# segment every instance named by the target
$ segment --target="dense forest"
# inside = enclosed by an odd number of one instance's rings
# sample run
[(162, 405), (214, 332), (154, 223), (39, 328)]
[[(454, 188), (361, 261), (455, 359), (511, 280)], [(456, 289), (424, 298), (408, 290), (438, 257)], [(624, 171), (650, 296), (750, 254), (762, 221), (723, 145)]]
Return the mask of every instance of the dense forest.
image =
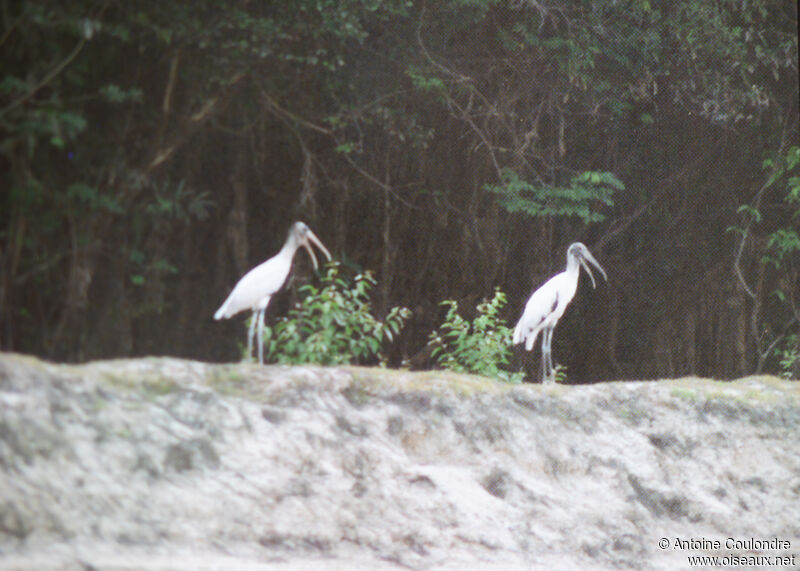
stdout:
[[(381, 342), (388, 365), (436, 366), (425, 347), (454, 302), (468, 321), (499, 287), (507, 301), (494, 316), (513, 326), (533, 288), (564, 268), (567, 246), (583, 241), (609, 275), (593, 289), (586, 275), (555, 333), (552, 352), (571, 382), (698, 375), (729, 378), (761, 371), (800, 377), (800, 169), (797, 2), (785, 0), (460, 0), (132, 1), (110, 0), (1, 0), (0, 116), (0, 348), (66, 361), (165, 354), (211, 361), (239, 360), (246, 332), (243, 317), (217, 323), (211, 316), (241, 275), (279, 250), (293, 221), (304, 220), (332, 253), (343, 276), (372, 275), (370, 312), (382, 320), (396, 307), (408, 308), (400, 334)], [(274, 326), (322, 277), (300, 251), (285, 291), (270, 304), (266, 322)], [(523, 367), (535, 377), (539, 356), (516, 348), (508, 369)]]

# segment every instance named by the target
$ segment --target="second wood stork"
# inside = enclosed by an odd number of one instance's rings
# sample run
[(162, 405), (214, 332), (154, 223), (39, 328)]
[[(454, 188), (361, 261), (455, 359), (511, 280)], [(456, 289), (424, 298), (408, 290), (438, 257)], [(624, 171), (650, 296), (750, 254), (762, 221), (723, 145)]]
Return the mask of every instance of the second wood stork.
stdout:
[(567, 263), (565, 271), (553, 276), (532, 294), (527, 303), (524, 311), (514, 330), (512, 340), (514, 344), (525, 342), (525, 349), (531, 351), (540, 332), (542, 332), (542, 374), (544, 383), (555, 382), (555, 372), (552, 361), (551, 349), (553, 330), (576, 292), (581, 265), (587, 271), (592, 281), (593, 287), (597, 286), (587, 261), (593, 264), (602, 274), (607, 281), (606, 273), (584, 244), (577, 242), (569, 246), (567, 253)]
[(215, 320), (226, 319), (246, 310), (251, 310), (254, 314), (248, 332), (248, 355), (252, 354), (253, 334), (258, 330), (258, 349), (259, 363), (263, 364), (263, 328), (265, 311), (273, 295), (279, 291), (288, 277), (295, 253), (299, 247), (303, 246), (311, 257), (315, 270), (319, 265), (310, 244), (317, 245), (330, 261), (330, 253), (307, 225), (302, 222), (295, 222), (290, 228), (287, 239), (282, 248), (276, 255), (250, 270), (237, 283), (228, 297), (214, 315)]

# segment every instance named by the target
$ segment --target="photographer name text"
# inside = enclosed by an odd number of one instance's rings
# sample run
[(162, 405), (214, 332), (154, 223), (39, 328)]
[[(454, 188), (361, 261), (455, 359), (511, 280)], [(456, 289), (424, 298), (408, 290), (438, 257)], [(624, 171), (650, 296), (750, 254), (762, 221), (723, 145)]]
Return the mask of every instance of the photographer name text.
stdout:
[(752, 538), (738, 539), (729, 537), (725, 539), (689, 538), (680, 538), (676, 537), (674, 540), (665, 542), (663, 538), (660, 544), (661, 549), (684, 550), (717, 550), (726, 549), (730, 550), (763, 551), (785, 551), (791, 549), (791, 541), (775, 537), (764, 539)]

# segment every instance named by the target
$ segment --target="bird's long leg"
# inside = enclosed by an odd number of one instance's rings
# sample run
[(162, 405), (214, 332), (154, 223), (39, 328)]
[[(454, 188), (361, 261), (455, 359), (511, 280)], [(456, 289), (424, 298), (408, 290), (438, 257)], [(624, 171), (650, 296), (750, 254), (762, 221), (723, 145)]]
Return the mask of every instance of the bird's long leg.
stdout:
[(263, 357), (263, 335), (264, 319), (265, 309), (261, 309), (258, 313), (258, 322), (257, 326), (258, 334), (258, 349), (259, 363), (263, 365), (264, 364)]
[(542, 333), (542, 384), (546, 384), (550, 382), (550, 347), (548, 343), (548, 335), (549, 329), (545, 329)]
[(542, 371), (542, 384), (547, 383), (548, 377), (548, 347), (547, 342), (548, 340), (547, 329), (544, 329), (542, 337), (542, 355), (541, 359)]
[(543, 383), (554, 382), (554, 373), (552, 359), (552, 342), (553, 328), (548, 326), (543, 333)]
[(257, 318), (257, 312), (252, 315), (250, 325), (248, 331), (248, 344), (247, 357), (249, 360), (252, 355), (253, 347), (253, 341), (254, 337)]

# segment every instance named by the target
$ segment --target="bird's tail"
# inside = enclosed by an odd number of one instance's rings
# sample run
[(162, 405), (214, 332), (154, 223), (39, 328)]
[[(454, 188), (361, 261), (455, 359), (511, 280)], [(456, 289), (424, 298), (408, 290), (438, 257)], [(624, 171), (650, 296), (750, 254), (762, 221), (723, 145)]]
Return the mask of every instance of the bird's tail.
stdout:
[(522, 324), (522, 320), (519, 321), (514, 330), (512, 338), (512, 344), (516, 345), (525, 341), (525, 349), (530, 351), (535, 343), (539, 333), (540, 328), (530, 331), (527, 336), (524, 333), (524, 328)]
[(525, 347), (527, 351), (531, 351), (535, 343), (541, 329), (537, 328), (535, 331), (529, 334), (526, 340)]
[(229, 315), (226, 315), (230, 301), (230, 296), (214, 314), (214, 319), (217, 320), (230, 317)]
[(512, 344), (517, 345), (515, 344), (519, 344), (522, 340), (522, 335), (520, 323), (517, 323), (513, 332), (512, 340)]

